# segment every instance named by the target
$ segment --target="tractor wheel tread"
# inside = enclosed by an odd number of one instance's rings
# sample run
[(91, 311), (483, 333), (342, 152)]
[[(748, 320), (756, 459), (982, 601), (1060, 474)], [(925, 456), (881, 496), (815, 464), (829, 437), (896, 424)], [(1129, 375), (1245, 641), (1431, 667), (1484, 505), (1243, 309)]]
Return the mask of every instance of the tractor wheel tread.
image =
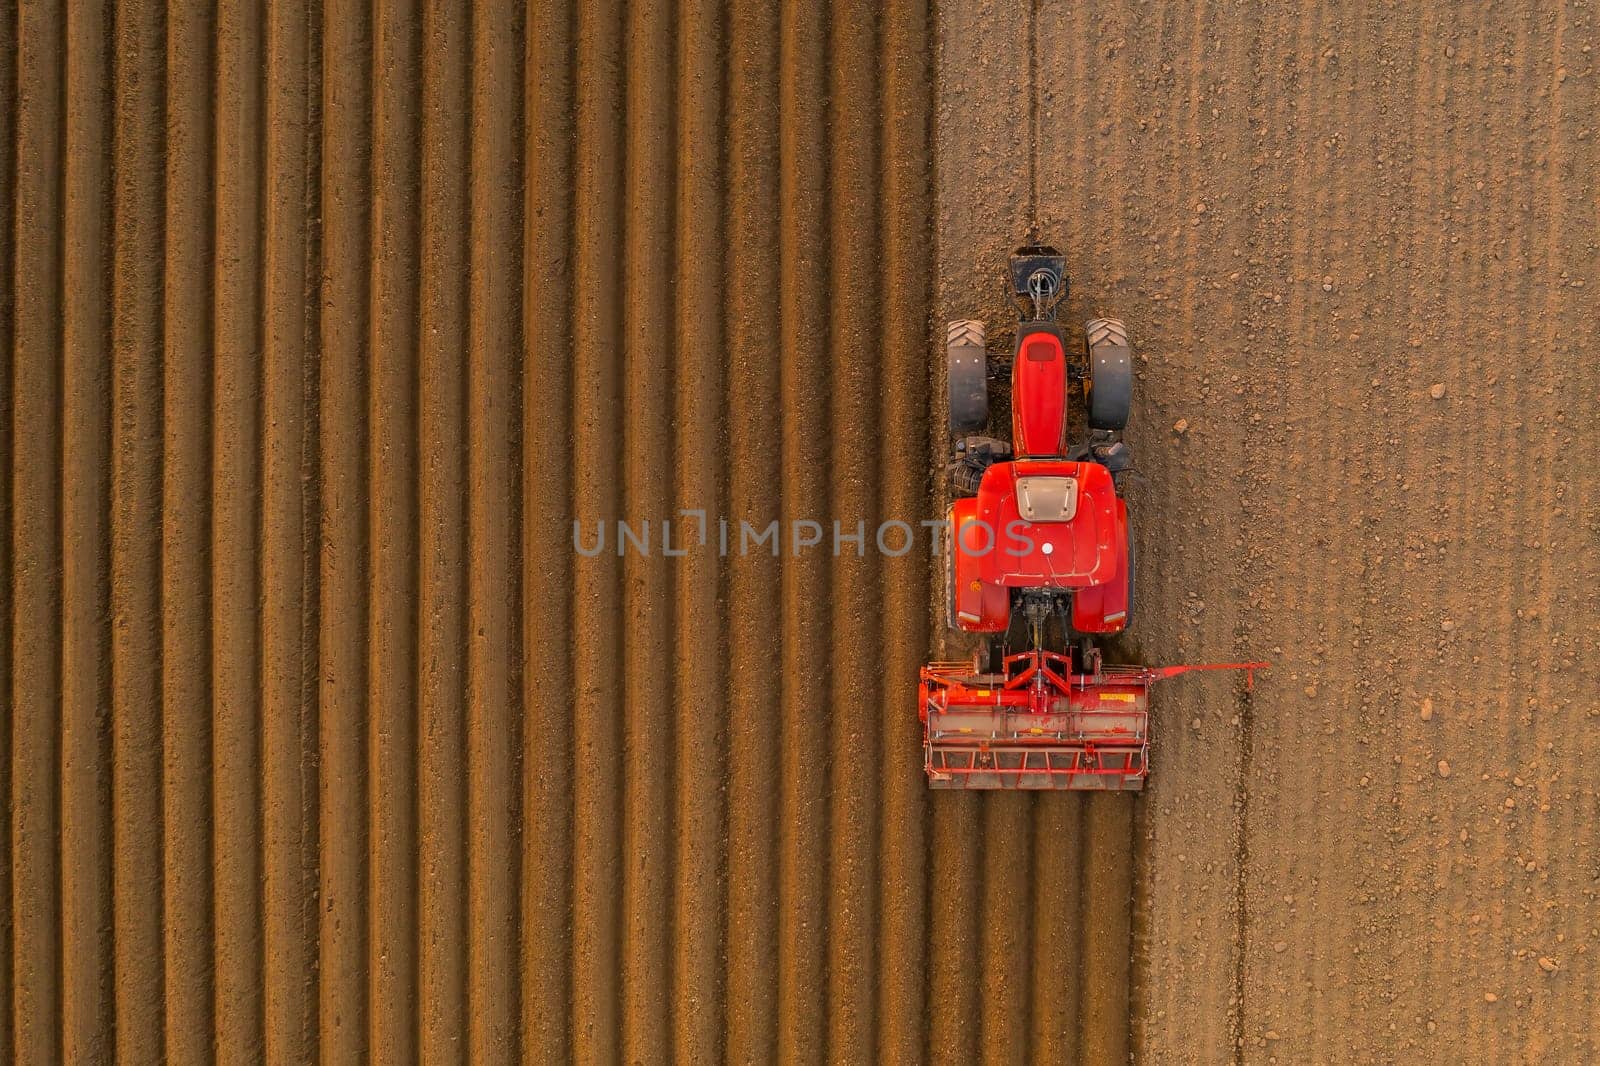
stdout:
[(988, 421), (987, 381), (988, 365), (983, 322), (978, 320), (956, 320), (947, 324), (946, 365), (946, 389), (950, 431), (957, 435), (982, 432)]
[(1089, 425), (1092, 429), (1118, 431), (1126, 426), (1131, 408), (1133, 381), (1132, 354), (1125, 326), (1118, 319), (1093, 319), (1085, 324), (1086, 353), (1089, 364), (1089, 383), (1087, 401)]
[(1123, 323), (1116, 319), (1092, 319), (1086, 325), (1086, 338), (1088, 347), (1092, 348), (1107, 344), (1124, 346), (1128, 344), (1127, 332)]
[(954, 320), (947, 324), (947, 346), (975, 346), (981, 348), (985, 346), (985, 332), (984, 323), (980, 320)]

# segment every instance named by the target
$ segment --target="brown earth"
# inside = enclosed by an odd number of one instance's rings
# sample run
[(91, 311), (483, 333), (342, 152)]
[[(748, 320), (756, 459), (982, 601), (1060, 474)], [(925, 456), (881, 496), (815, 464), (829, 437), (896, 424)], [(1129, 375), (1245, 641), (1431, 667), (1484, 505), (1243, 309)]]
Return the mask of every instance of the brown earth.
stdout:
[[(0, 404), (0, 792), (0, 1061), (613, 1060), (1584, 1062), (1596, 1057), (1596, 797), (1598, 469), (1594, 13), (1579, 2), (1340, 6), (947, 1), (936, 7), (734, 3), (299, 3), (14, 5), (1, 21)], [(1139, 625), (1122, 650), (1157, 662), (1269, 657), (1252, 694), (1207, 677), (1157, 691), (1153, 785), (1143, 798), (927, 794), (912, 697), (916, 666), (938, 642), (926, 546), (896, 559), (870, 550), (876, 522), (933, 515), (943, 437), (930, 339), (950, 316), (1002, 321), (996, 271), (1010, 245), (1033, 233), (1065, 247), (1075, 284), (1067, 318), (1124, 317), (1144, 362), (1130, 440), (1138, 460)], [(867, 553), (738, 554), (739, 524), (808, 518), (868, 526)], [(654, 552), (577, 554), (571, 530), (650, 518)], [(707, 511), (707, 542), (666, 558), (660, 521), (684, 544), (683, 508)]]
[[(938, 158), (941, 283), (934, 317), (1000, 316), (993, 267), (1025, 231), (1062, 244), (1077, 282), (1069, 318), (1115, 313), (1128, 322), (1143, 363), (1131, 440), (1142, 480), (1132, 494), (1140, 551), (1139, 625), (1129, 648), (1149, 661), (1272, 659), (1248, 699), (1213, 680), (1176, 681), (1156, 695), (1153, 788), (1137, 805), (1132, 1040), (1144, 1062), (1591, 1062), (1596, 978), (1594, 778), (1600, 525), (1593, 401), (1600, 393), (1600, 358), (1592, 318), (1598, 231), (1593, 11), (1582, 5), (1037, 4), (972, 1), (942, 5)], [(1085, 909), (1082, 936), (1099, 934)]]

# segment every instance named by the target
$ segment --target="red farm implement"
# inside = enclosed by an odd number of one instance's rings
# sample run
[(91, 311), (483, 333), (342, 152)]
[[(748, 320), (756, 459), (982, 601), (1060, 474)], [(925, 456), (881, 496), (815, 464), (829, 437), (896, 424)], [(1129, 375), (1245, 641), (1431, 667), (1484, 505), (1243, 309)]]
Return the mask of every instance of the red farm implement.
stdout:
[[(1141, 789), (1148, 771), (1148, 691), (1156, 681), (1194, 670), (1263, 669), (1261, 662), (1159, 667), (1105, 665), (1094, 641), (1124, 634), (1133, 618), (1136, 565), (1128, 506), (1121, 490), (1132, 463), (1123, 434), (1132, 406), (1133, 360), (1127, 332), (1119, 320), (1098, 317), (1085, 324), (1082, 357), (1070, 358), (1056, 313), (1067, 293), (1064, 257), (1051, 247), (1021, 247), (1010, 259), (1007, 289), (1019, 314), (1009, 356), (987, 352), (983, 322), (952, 321), (947, 330), (946, 395), (954, 443), (945, 573), (947, 624), (979, 642), (972, 661), (931, 663), (921, 671), (919, 697), (929, 783), (934, 788)], [(989, 435), (989, 377), (1009, 378), (1010, 439)], [(1069, 412), (1081, 405), (1084, 425), (1076, 440), (1069, 433)]]

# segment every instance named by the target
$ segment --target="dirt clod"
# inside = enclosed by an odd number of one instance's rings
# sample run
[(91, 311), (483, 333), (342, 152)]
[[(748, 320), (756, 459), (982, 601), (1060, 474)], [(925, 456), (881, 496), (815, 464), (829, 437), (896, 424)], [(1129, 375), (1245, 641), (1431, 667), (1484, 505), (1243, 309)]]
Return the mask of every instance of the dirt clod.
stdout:
[(1437, 769), (1438, 775), (1442, 778), (1447, 778), (1451, 776), (1451, 766), (1447, 760), (1442, 759), (1437, 762)]

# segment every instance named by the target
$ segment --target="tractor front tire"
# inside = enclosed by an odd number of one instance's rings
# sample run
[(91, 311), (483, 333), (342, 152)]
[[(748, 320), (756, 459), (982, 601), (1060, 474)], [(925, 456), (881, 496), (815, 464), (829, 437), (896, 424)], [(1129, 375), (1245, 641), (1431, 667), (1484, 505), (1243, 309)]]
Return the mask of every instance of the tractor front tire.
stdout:
[(1093, 430), (1119, 431), (1125, 428), (1131, 411), (1133, 380), (1131, 349), (1124, 324), (1117, 319), (1093, 319), (1086, 324), (1085, 343), (1089, 366), (1088, 421)]
[(958, 320), (947, 323), (947, 362), (946, 385), (950, 432), (958, 436), (982, 432), (988, 423), (987, 362), (984, 324), (978, 320)]

